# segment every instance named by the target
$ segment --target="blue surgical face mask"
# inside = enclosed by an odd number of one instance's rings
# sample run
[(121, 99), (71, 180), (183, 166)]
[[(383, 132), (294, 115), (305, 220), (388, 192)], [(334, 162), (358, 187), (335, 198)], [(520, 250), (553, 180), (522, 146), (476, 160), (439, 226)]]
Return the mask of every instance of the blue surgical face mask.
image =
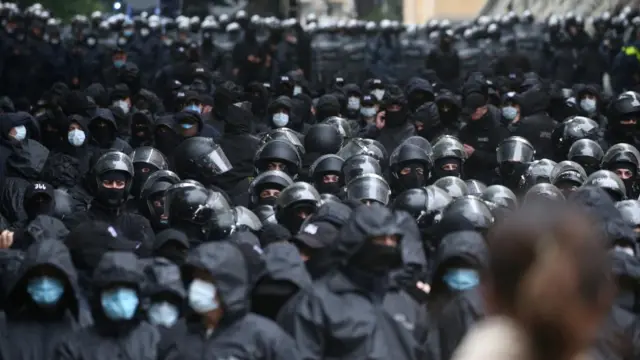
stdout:
[(189, 105), (184, 108), (184, 111), (190, 111), (195, 112), (199, 114), (201, 113), (201, 110), (199, 106), (194, 104), (193, 105)]
[(209, 282), (199, 279), (194, 279), (189, 286), (188, 291), (188, 302), (190, 307), (196, 312), (201, 314), (216, 310), (219, 306), (216, 300), (216, 295), (217, 291), (215, 285)]
[(596, 99), (592, 99), (586, 98), (580, 101), (580, 107), (586, 112), (590, 114), (595, 112), (597, 107)]
[(360, 109), (360, 113), (365, 117), (368, 118), (374, 117), (376, 115), (376, 111), (375, 107), (363, 107)]
[(505, 119), (510, 120), (514, 120), (516, 117), (518, 113), (518, 110), (514, 107), (511, 106), (507, 106), (502, 108), (502, 114)]
[(27, 291), (35, 303), (39, 305), (52, 305), (57, 303), (64, 293), (64, 283), (60, 280), (56, 278), (47, 276), (41, 276), (39, 277), (35, 277), (29, 280), (27, 286)]
[(181, 128), (182, 128), (187, 130), (193, 128), (194, 124), (192, 123), (182, 123), (180, 124)]
[(14, 137), (15, 139), (19, 141), (23, 141), (26, 137), (27, 131), (25, 126), (23, 125), (18, 126), (14, 127), (16, 133)]
[(360, 98), (356, 97), (352, 97), (348, 98), (347, 108), (350, 110), (356, 110), (360, 109)]
[(139, 300), (136, 290), (129, 288), (116, 288), (108, 291), (104, 291), (101, 295), (101, 305), (105, 315), (108, 318), (115, 321), (120, 320), (129, 320), (133, 318), (139, 305)]
[(78, 147), (84, 144), (86, 137), (86, 135), (84, 131), (77, 129), (73, 129), (75, 130), (71, 130), (68, 134), (68, 140), (70, 144), (76, 147)]
[(134, 33), (134, 31), (130, 29), (127, 29), (123, 31), (123, 35), (127, 37), (131, 37)]
[(277, 113), (273, 115), (273, 122), (276, 127), (284, 127), (288, 124), (289, 120), (289, 118), (288, 114), (282, 113)]
[(151, 305), (147, 313), (148, 317), (150, 323), (157, 326), (163, 326), (168, 328), (172, 326), (176, 323), (179, 318), (179, 312), (178, 308), (174, 305), (168, 302), (159, 302)]
[(127, 62), (124, 60), (114, 60), (113, 63), (114, 67), (118, 68), (122, 68), (125, 64)]
[(454, 268), (447, 270), (443, 277), (443, 280), (451, 290), (458, 291), (462, 291), (471, 289), (477, 286), (480, 282), (479, 274), (476, 270), (465, 268)]

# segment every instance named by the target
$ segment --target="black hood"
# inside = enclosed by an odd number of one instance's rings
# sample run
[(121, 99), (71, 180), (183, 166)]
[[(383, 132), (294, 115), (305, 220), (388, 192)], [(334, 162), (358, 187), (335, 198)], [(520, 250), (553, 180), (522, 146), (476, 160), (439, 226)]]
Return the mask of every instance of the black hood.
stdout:
[(229, 106), (225, 120), (225, 124), (224, 129), (225, 134), (235, 135), (244, 134), (251, 134), (254, 132), (253, 127), (253, 115), (247, 111), (237, 106)]
[(90, 84), (85, 91), (86, 94), (93, 99), (97, 106), (105, 108), (109, 106), (109, 95), (107, 91), (102, 84), (98, 83)]
[(136, 255), (130, 252), (112, 251), (104, 254), (97, 267), (94, 272), (93, 279), (93, 285), (95, 290), (101, 290), (114, 284), (121, 283), (129, 284), (139, 289), (142, 287), (144, 279), (143, 269)]
[(112, 132), (113, 136), (111, 140), (112, 142), (116, 139), (118, 132), (118, 128), (116, 120), (111, 110), (104, 108), (98, 108), (93, 116), (89, 122), (90, 127), (95, 121), (99, 120), (103, 120), (107, 121), (107, 124), (112, 127)]
[(398, 211), (397, 215), (399, 223), (399, 227), (403, 230), (402, 237), (402, 252), (403, 264), (406, 266), (414, 266), (419, 267), (422, 269), (426, 269), (427, 263), (424, 252), (420, 231), (416, 222), (409, 213), (402, 211)]
[(521, 95), (522, 101), (521, 100), (522, 110), (522, 117), (536, 114), (546, 112), (550, 105), (550, 96), (548, 92), (538, 87), (534, 87)]
[(292, 109), (293, 105), (292, 99), (286, 96), (279, 96), (270, 103), (268, 109), (268, 113), (271, 114), (278, 108), (283, 107), (288, 109)]
[[(246, 314), (249, 310), (249, 304), (248, 293), (250, 282), (247, 263), (240, 249), (234, 244), (227, 242), (213, 242), (201, 245), (190, 253), (187, 257), (185, 267), (189, 273), (188, 269), (198, 268), (207, 271), (213, 278), (224, 309), (224, 318), (235, 318)], [(185, 282), (189, 283), (191, 279), (185, 277)]]
[(0, 130), (1, 132), (0, 137), (3, 141), (7, 141), (9, 139), (8, 136), (9, 131), (14, 127), (22, 125), (26, 127), (30, 130), (31, 125), (32, 121), (32, 116), (25, 112), (17, 112), (15, 113), (6, 113), (0, 115)]
[(434, 258), (432, 284), (432, 291), (436, 292), (446, 287), (442, 280), (447, 263), (454, 259), (460, 259), (469, 264), (479, 269), (485, 268), (488, 264), (488, 250), (481, 234), (474, 231), (461, 231), (451, 233), (444, 237), (438, 249)]
[(175, 117), (173, 122), (174, 130), (178, 134), (177, 128), (179, 127), (179, 124), (185, 120), (190, 120), (195, 121), (198, 125), (198, 132), (201, 132), (205, 125), (201, 115), (195, 112), (191, 111), (183, 111), (175, 114)]
[(297, 248), (292, 244), (288, 242), (281, 242), (268, 245), (264, 250), (266, 269), (266, 275), (272, 280), (289, 282), (302, 289), (311, 287), (311, 278), (307, 271)]
[(382, 206), (374, 205), (370, 206), (362, 205), (355, 209), (349, 221), (343, 226), (336, 242), (334, 243), (332, 251), (332, 258), (341, 261), (349, 260), (365, 243), (366, 239), (383, 235), (394, 234), (403, 235), (406, 231), (400, 227), (397, 215), (389, 209)]
[(144, 269), (145, 278), (145, 282), (143, 290), (145, 296), (152, 297), (159, 294), (168, 293), (182, 300), (186, 297), (186, 293), (184, 287), (181, 276), (180, 269), (177, 265), (164, 258), (153, 258), (146, 262)]
[(606, 191), (600, 188), (591, 186), (587, 186), (578, 189), (570, 195), (569, 201), (580, 206), (586, 210), (589, 215), (593, 216), (594, 220), (599, 222), (599, 226), (607, 237), (608, 242), (607, 246), (611, 246), (617, 241), (633, 244), (635, 243), (635, 234), (631, 226), (625, 222), (613, 201)]
[(78, 276), (72, 262), (70, 254), (66, 246), (62, 242), (55, 240), (42, 240), (29, 247), (25, 253), (24, 259), (13, 281), (8, 289), (8, 295), (6, 305), (8, 315), (15, 315), (21, 313), (25, 306), (30, 303), (27, 299), (28, 295), (26, 291), (27, 281), (31, 271), (37, 267), (44, 266), (50, 266), (56, 268), (64, 277), (66, 281), (65, 296), (68, 296), (65, 300), (71, 313), (77, 318), (79, 317), (80, 299), (81, 294), (78, 285)]
[(434, 93), (433, 88), (430, 82), (424, 79), (415, 77), (410, 79), (406, 86), (405, 91), (408, 97), (410, 97), (412, 93), (416, 91), (420, 91), (425, 92), (429, 94), (433, 97), (435, 97)]

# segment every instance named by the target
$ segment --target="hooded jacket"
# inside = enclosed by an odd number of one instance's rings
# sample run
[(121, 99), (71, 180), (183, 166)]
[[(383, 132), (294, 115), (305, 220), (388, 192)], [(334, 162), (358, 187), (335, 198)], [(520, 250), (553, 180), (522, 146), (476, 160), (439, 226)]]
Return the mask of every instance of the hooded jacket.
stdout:
[(480, 234), (474, 231), (458, 231), (445, 236), (440, 245), (434, 259), (432, 280), (428, 306), (430, 315), (427, 334), (427, 352), (435, 359), (449, 359), (471, 325), (484, 316), (484, 309), (477, 288), (458, 293), (451, 293), (442, 279), (449, 263), (455, 259), (461, 260), (477, 269), (482, 269), (488, 265), (488, 252), (484, 240)]
[(88, 126), (90, 129), (93, 123), (99, 120), (105, 120), (112, 130), (112, 134), (110, 140), (109, 139), (110, 145), (105, 146), (97, 144), (94, 138), (95, 134), (90, 134), (92, 135), (91, 140), (95, 147), (106, 149), (111, 149), (119, 151), (128, 154), (132, 152), (132, 148), (128, 143), (121, 139), (117, 137), (118, 132), (118, 128), (117, 123), (113, 114), (109, 109), (102, 108), (98, 108), (88, 124)]
[(219, 324), (211, 336), (205, 336), (205, 329), (195, 313), (187, 319), (187, 331), (174, 339), (183, 360), (199, 359), (206, 357), (227, 359), (231, 358), (244, 359), (300, 359), (292, 339), (273, 322), (260, 316), (249, 313), (249, 304), (248, 293), (250, 284), (247, 263), (240, 249), (235, 245), (228, 242), (216, 242), (202, 245), (190, 253), (186, 260), (187, 267), (206, 270), (212, 277), (224, 312)]
[[(393, 306), (389, 308), (385, 297), (387, 290), (375, 287), (366, 289), (356, 283), (342, 268), (328, 274), (315, 282), (313, 287), (303, 292), (295, 299), (296, 303), (295, 310), (286, 313), (281, 311), (279, 322), (284, 329), (292, 335), (304, 359), (352, 358), (357, 359), (420, 359), (422, 353), (415, 336), (414, 317), (409, 317), (412, 301), (409, 296), (396, 298), (389, 300)], [(351, 219), (342, 229), (334, 248), (335, 257), (343, 260), (348, 266), (349, 260), (364, 244), (367, 238), (379, 234), (404, 234), (398, 227), (397, 215), (385, 208), (378, 206), (360, 206), (355, 211)]]
[(229, 171), (216, 177), (215, 183), (230, 196), (234, 204), (245, 206), (249, 203), (249, 199), (248, 190), (250, 182), (249, 178), (253, 176), (254, 168), (253, 159), (260, 145), (260, 141), (257, 137), (253, 136), (253, 130), (252, 115), (238, 106), (230, 106), (227, 114), (225, 126), (225, 136), (220, 139), (219, 144), (227, 157), (233, 168)]
[(409, 102), (409, 107), (423, 105), (421, 104), (411, 104), (411, 99), (412, 95), (416, 92), (422, 92), (427, 95), (425, 101), (433, 101), (435, 98), (435, 94), (432, 86), (430, 82), (424, 79), (416, 77), (412, 77), (409, 81), (405, 89), (406, 94)]
[(597, 187), (589, 186), (580, 188), (571, 194), (568, 200), (584, 208), (588, 214), (592, 216), (594, 221), (597, 221), (598, 226), (606, 237), (608, 247), (612, 247), (616, 241), (620, 241), (631, 244), (635, 244), (635, 234), (631, 226), (625, 222), (610, 196), (602, 189)]
[[(24, 259), (8, 290), (8, 296), (6, 302), (6, 323), (1, 326), (2, 336), (0, 353), (3, 359), (54, 359), (55, 349), (60, 343), (71, 335), (73, 331), (89, 324), (91, 318), (77, 283), (77, 275), (68, 251), (62, 242), (55, 240), (43, 240), (31, 246), (26, 252)], [(40, 267), (52, 267), (65, 283), (65, 292), (59, 303), (64, 306), (52, 313), (46, 313), (39, 310), (29, 296), (26, 290), (27, 282), (33, 270)]]
[(69, 336), (58, 348), (53, 359), (96, 359), (94, 360), (125, 358), (136, 359), (176, 359), (177, 354), (172, 349), (166, 353), (159, 350), (160, 334), (156, 328), (141, 320), (139, 312), (133, 319), (122, 323), (113, 323), (107, 320), (100, 305), (99, 295), (101, 291), (115, 284), (129, 284), (140, 290), (144, 279), (140, 262), (134, 254), (125, 252), (110, 252), (105, 254), (96, 269), (93, 278), (94, 294), (90, 301), (95, 324), (91, 327), (80, 330)]
[(521, 114), (521, 118), (512, 131), (512, 136), (521, 136), (528, 140), (533, 146), (536, 151), (536, 158), (553, 158), (553, 148), (551, 140), (551, 134), (556, 126), (556, 122), (546, 113), (550, 102), (550, 97), (545, 90), (538, 88), (533, 88), (522, 94), (523, 98)]

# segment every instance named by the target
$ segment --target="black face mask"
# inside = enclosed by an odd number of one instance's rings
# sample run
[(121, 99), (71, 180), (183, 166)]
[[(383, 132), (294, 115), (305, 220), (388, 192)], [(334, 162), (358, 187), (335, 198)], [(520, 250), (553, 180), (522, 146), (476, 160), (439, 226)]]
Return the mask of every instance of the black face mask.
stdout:
[(167, 129), (163, 129), (155, 132), (155, 147), (159, 150), (164, 154), (171, 154), (176, 147), (180, 144), (181, 140), (180, 136), (172, 130)]
[(99, 186), (97, 191), (96, 198), (100, 203), (107, 207), (111, 208), (115, 208), (120, 206), (126, 200), (125, 195), (125, 189), (114, 189), (104, 188), (103, 186)]
[(257, 205), (266, 205), (275, 206), (277, 199), (277, 197), (273, 196), (269, 196), (271, 197), (260, 198), (258, 202), (260, 203)]
[[(398, 189), (402, 191), (409, 189), (417, 188), (425, 185), (425, 179), (424, 168), (421, 166), (414, 165), (410, 167), (410, 171), (407, 175), (398, 174), (398, 182), (401, 188), (402, 189)], [(420, 169), (424, 172), (421, 174), (419, 174), (418, 171)]]
[(499, 172), (503, 183), (506, 187), (513, 188), (517, 188), (520, 178), (526, 169), (528, 165), (527, 164), (510, 162), (506, 162), (499, 165)]
[[(137, 198), (140, 194), (142, 186), (143, 186), (150, 175), (154, 173), (156, 169), (149, 165), (145, 164), (134, 164), (134, 176), (131, 190), (131, 194)], [(143, 172), (142, 168), (147, 168), (150, 170), (147, 172)]]
[(385, 127), (398, 127), (403, 125), (406, 121), (406, 110), (402, 109), (401, 110), (395, 111), (391, 111), (387, 110), (385, 113)]
[[(458, 159), (447, 158), (443, 159), (436, 159), (433, 174), (433, 179), (434, 181), (443, 177), (452, 176), (460, 178), (462, 175), (461, 166), (462, 168), (462, 162)], [(457, 166), (455, 170), (444, 170), (443, 167), (448, 164), (456, 164)]]
[(115, 133), (111, 126), (94, 126), (91, 130), (91, 134), (94, 139), (98, 145), (102, 148), (106, 148), (112, 145), (115, 138)]
[(305, 220), (297, 214), (300, 212), (304, 212), (310, 215), (316, 210), (312, 206), (305, 204), (298, 204), (300, 205), (295, 205), (289, 208), (285, 209), (283, 218), (281, 219), (280, 224), (284, 226), (293, 234), (297, 233), (300, 229)]
[(31, 199), (24, 204), (24, 208), (27, 215), (30, 220), (35, 219), (39, 215), (50, 215), (53, 213), (54, 203), (52, 198), (39, 196), (35, 198)]
[(326, 273), (332, 268), (334, 264), (334, 260), (331, 256), (331, 249), (319, 249), (314, 251), (310, 258), (305, 262), (305, 266), (312, 279), (316, 279), (320, 277)]
[(360, 250), (350, 259), (350, 263), (360, 270), (377, 275), (386, 275), (389, 271), (402, 267), (402, 256), (399, 243), (397, 246), (393, 247), (375, 244), (367, 240)]
[(327, 183), (320, 181), (321, 182), (317, 182), (315, 186), (319, 193), (322, 194), (329, 194), (336, 195), (340, 192), (342, 188), (339, 182), (331, 182)]

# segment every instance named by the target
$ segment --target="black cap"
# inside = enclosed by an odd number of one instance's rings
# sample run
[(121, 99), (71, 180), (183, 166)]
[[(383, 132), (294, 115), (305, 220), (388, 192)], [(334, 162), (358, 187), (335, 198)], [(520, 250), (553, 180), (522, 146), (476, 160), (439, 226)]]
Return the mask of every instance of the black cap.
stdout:
[(42, 182), (37, 182), (27, 187), (24, 198), (29, 200), (38, 194), (43, 194), (47, 196), (51, 199), (55, 198), (54, 197), (54, 187), (48, 183)]
[(303, 228), (294, 236), (293, 240), (313, 249), (318, 249), (326, 247), (332, 243), (338, 235), (338, 229), (330, 223), (326, 222), (312, 222), (303, 226)]
[(474, 111), (478, 108), (483, 106), (487, 104), (487, 99), (482, 94), (477, 92), (474, 92), (467, 95), (464, 100), (464, 105), (465, 109), (469, 110)]

